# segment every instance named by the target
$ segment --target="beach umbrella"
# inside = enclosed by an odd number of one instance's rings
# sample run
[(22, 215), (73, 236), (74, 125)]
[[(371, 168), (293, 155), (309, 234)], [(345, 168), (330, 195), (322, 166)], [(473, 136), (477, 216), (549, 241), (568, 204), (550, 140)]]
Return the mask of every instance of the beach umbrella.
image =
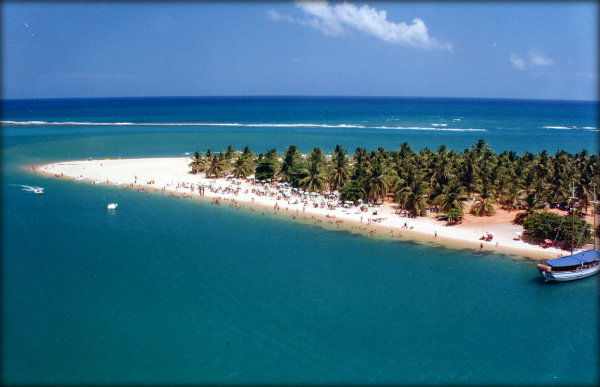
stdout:
[(553, 242), (553, 241), (549, 239), (545, 239), (544, 242), (547, 244), (552, 244)]

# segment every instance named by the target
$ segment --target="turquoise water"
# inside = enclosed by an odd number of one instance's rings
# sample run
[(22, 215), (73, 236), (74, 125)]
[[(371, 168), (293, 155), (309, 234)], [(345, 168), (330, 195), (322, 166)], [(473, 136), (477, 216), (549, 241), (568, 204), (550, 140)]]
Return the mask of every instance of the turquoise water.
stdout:
[[(495, 128), (483, 132), (419, 131), (332, 127), (116, 126), (41, 126), (3, 127), (2, 162), (2, 287), (3, 304), (2, 371), (5, 384), (151, 384), (429, 384), (598, 385), (598, 276), (571, 283), (548, 285), (539, 280), (534, 264), (500, 255), (480, 255), (404, 242), (373, 240), (347, 233), (312, 228), (277, 217), (200, 202), (30, 175), (22, 166), (48, 161), (94, 157), (180, 156), (197, 149), (251, 146), (257, 152), (298, 143), (306, 153), (314, 144), (328, 150), (338, 143), (392, 149), (405, 140), (417, 150), (427, 142), (454, 143), (453, 149), (462, 150), (482, 137), (497, 151), (518, 146), (537, 154), (544, 145), (529, 131), (513, 129), (507, 140)], [(117, 123), (137, 117), (96, 105), (96, 115), (85, 116), (78, 108), (54, 107), (52, 115), (33, 114), (20, 120), (102, 121), (111, 114)], [(291, 113), (301, 111), (292, 98), (263, 102), (260, 108), (283, 122), (297, 122)], [(591, 129), (545, 129), (559, 134), (565, 146), (567, 133), (576, 134), (572, 151), (598, 151)], [(576, 106), (540, 126), (598, 127)], [(254, 121), (258, 118), (230, 101), (211, 100), (225, 122)], [(185, 108), (174, 104), (151, 121), (184, 123)], [(385, 106), (366, 106), (363, 115), (382, 119)], [(323, 113), (313, 109), (300, 121), (323, 122)], [(46, 187), (41, 197), (15, 184)], [(353, 124), (360, 116), (355, 105), (345, 122)], [(105, 210), (109, 202), (120, 203), (114, 214)], [(416, 125), (424, 126), (424, 118), (412, 117)], [(568, 125), (560, 120), (570, 114), (572, 120)]]

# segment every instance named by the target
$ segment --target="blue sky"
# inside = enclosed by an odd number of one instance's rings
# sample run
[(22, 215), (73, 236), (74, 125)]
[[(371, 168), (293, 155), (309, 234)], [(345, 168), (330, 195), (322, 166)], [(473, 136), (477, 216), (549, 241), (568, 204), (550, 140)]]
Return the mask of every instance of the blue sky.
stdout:
[(338, 2), (180, 2), (80, 2), (2, 2), (2, 98), (52, 98), (75, 97), (267, 95), (334, 95), (570, 99), (596, 100), (598, 80), (597, 24), (598, 8), (596, 2), (495, 2), (491, 3), (477, 2)]

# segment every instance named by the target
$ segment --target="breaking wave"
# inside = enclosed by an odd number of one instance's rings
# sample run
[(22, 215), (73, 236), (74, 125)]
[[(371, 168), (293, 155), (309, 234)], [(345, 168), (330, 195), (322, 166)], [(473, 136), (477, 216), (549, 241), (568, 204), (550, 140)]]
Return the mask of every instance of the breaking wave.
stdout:
[(487, 129), (471, 128), (447, 128), (445, 124), (431, 124), (435, 127), (403, 126), (376, 126), (349, 124), (323, 124), (301, 123), (197, 123), (189, 122), (167, 123), (146, 123), (124, 122), (86, 122), (66, 121), (62, 122), (54, 121), (14, 121), (4, 120), (0, 122), (1, 126), (102, 126), (147, 126), (170, 127), (264, 127), (287, 128), (322, 128), (367, 129), (404, 130), (445, 131), (487, 131)]
[(588, 126), (579, 127), (575, 126), (544, 126), (541, 128), (546, 129), (550, 129), (565, 130), (582, 129), (587, 130), (598, 131), (598, 127)]

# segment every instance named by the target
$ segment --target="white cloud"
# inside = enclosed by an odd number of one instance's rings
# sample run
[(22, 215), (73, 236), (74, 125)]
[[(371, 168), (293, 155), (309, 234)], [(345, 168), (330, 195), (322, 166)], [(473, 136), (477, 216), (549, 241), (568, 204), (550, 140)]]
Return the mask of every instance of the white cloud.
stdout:
[(549, 58), (544, 57), (539, 51), (535, 50), (530, 50), (528, 54), (529, 54), (529, 58), (530, 62), (532, 65), (541, 66), (548, 66), (553, 64), (553, 60)]
[(521, 70), (525, 70), (526, 68), (525, 60), (518, 55), (519, 54), (512, 53), (509, 58), (512, 65), (516, 68)]
[(379, 11), (366, 5), (358, 6), (345, 2), (331, 6), (327, 1), (300, 1), (295, 4), (309, 15), (309, 19), (298, 19), (285, 15), (281, 15), (275, 11), (270, 11), (269, 15), (272, 20), (292, 22), (315, 28), (330, 36), (339, 36), (348, 29), (358, 30), (390, 43), (403, 45), (423, 49), (439, 49), (453, 51), (452, 43), (441, 42), (429, 36), (428, 30), (423, 20), (415, 17), (409, 25), (403, 22), (395, 23), (387, 20), (387, 12), (383, 10)]
[(553, 64), (553, 59), (544, 57), (538, 50), (532, 49), (528, 51), (528, 59), (527, 61), (519, 55), (515, 53), (512, 53), (509, 58), (510, 61), (513, 66), (521, 70), (526, 70), (528, 66), (549, 66)]
[(294, 22), (294, 20), (291, 16), (287, 15), (283, 15), (278, 12), (274, 10), (269, 10), (268, 13), (269, 18), (274, 21), (279, 21)]

